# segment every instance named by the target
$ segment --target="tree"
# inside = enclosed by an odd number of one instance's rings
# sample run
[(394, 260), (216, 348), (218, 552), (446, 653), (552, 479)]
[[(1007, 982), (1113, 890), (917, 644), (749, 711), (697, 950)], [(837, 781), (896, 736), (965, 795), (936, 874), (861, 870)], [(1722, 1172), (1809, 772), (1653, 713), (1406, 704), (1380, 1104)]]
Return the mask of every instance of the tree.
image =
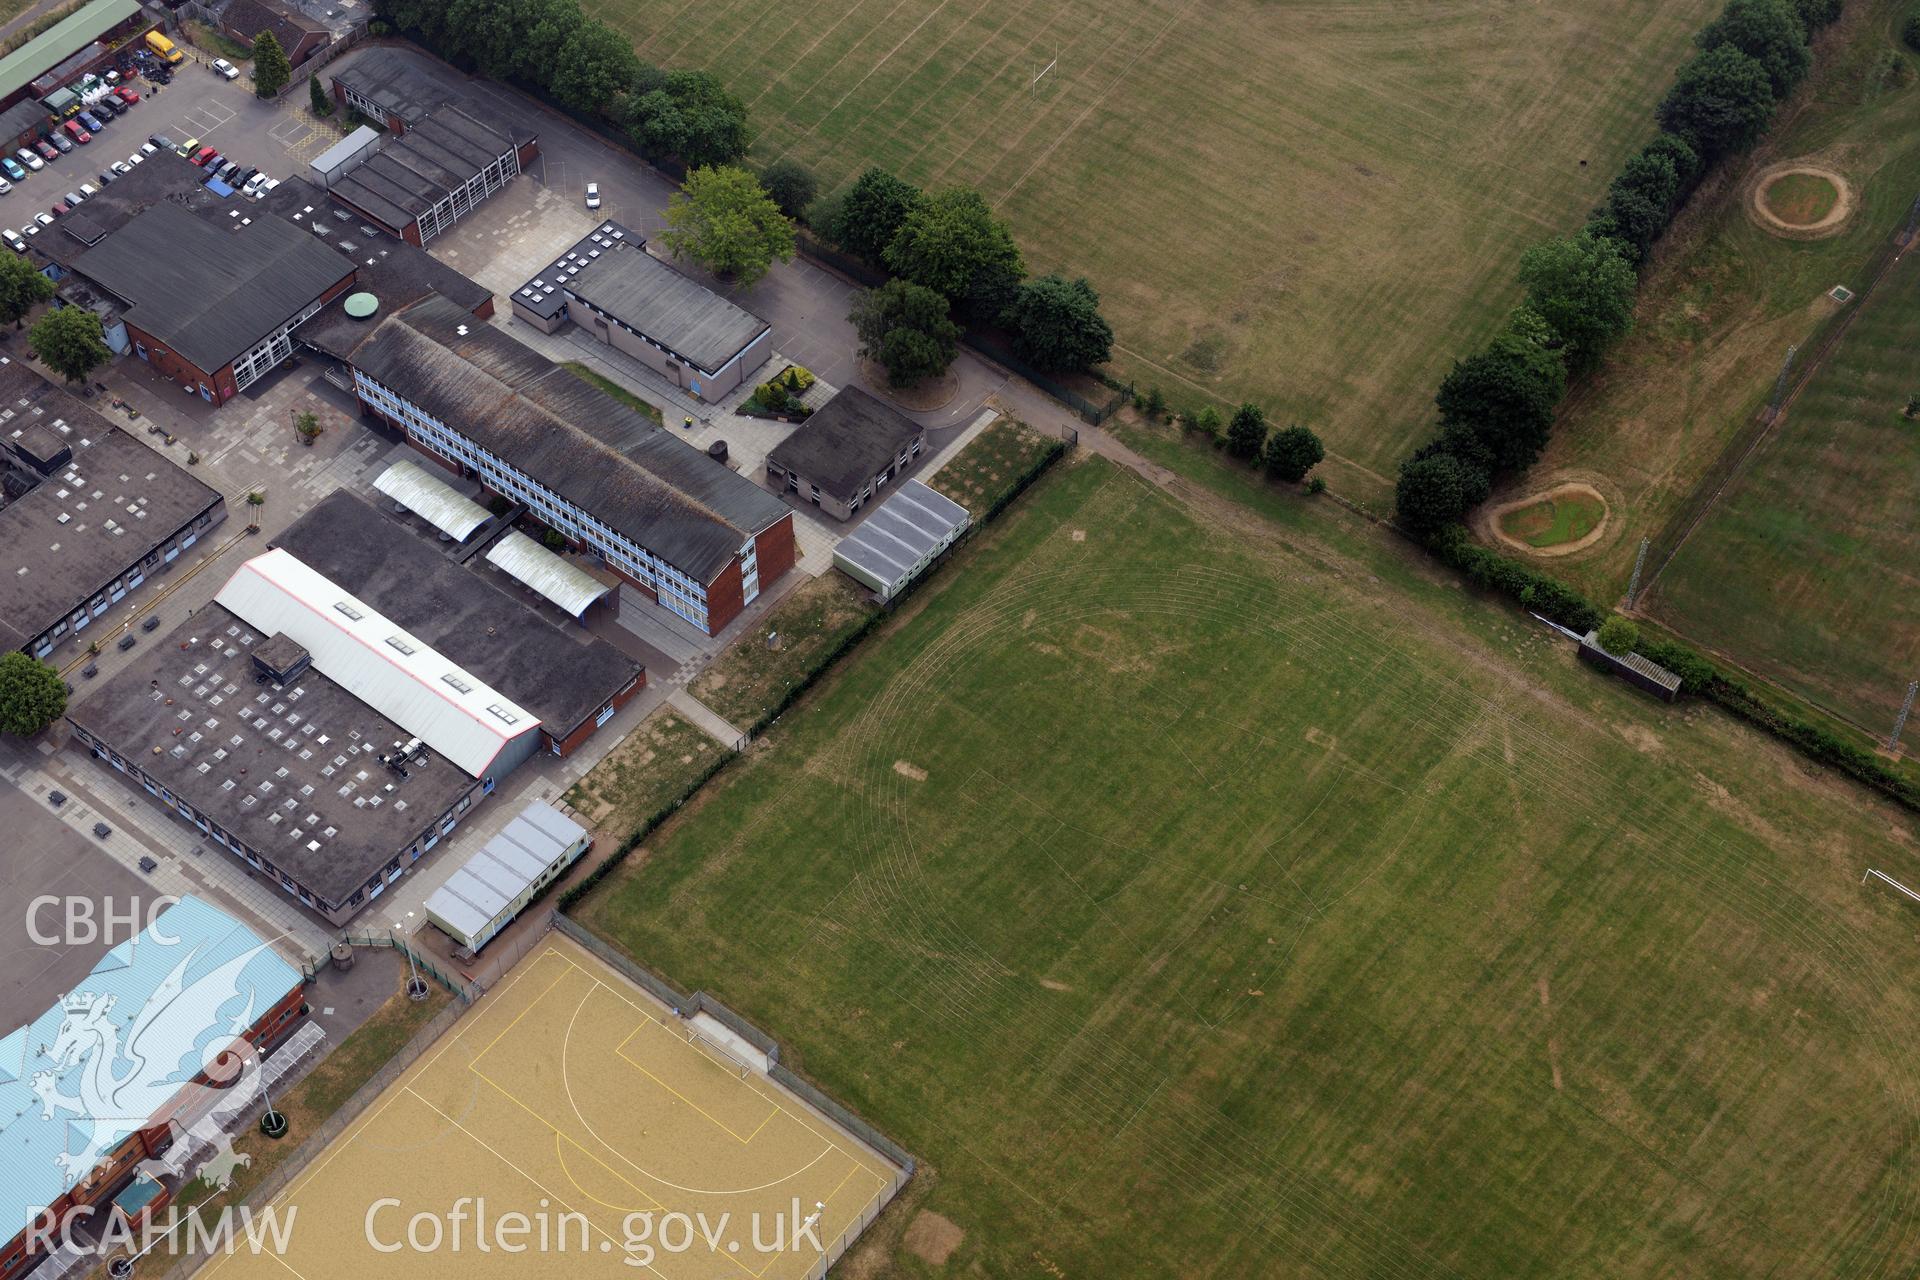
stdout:
[(690, 168), (731, 163), (745, 155), (748, 143), (746, 106), (710, 73), (703, 71), (665, 71), (652, 67), (641, 67), (614, 106), (613, 115), (637, 148), (654, 159), (675, 158)]
[(1263, 460), (1268, 475), (1293, 483), (1304, 480), (1308, 472), (1324, 458), (1325, 451), (1321, 441), (1312, 430), (1298, 425), (1292, 425), (1274, 432), (1265, 445)]
[(1465, 508), (1475, 507), (1489, 496), (1495, 464), (1491, 449), (1469, 428), (1460, 424), (1443, 424), (1436, 436), (1412, 455), (1413, 461), (1438, 456), (1448, 456), (1459, 464), (1459, 480), (1462, 486), (1461, 497)]
[(1192, 427), (1216, 442), (1219, 440), (1222, 426), (1221, 415), (1215, 407), (1209, 404), (1201, 407), (1190, 419)]
[(481, 73), (489, 78), (504, 79), (515, 75), (520, 69), (521, 50), (533, 27), (544, 15), (542, 6), (518, 0), (454, 0), (447, 6), (454, 45), (453, 51), (469, 57)]
[(1412, 458), (1402, 465), (1396, 487), (1396, 519), (1410, 534), (1429, 541), (1446, 528), (1459, 521), (1468, 509), (1471, 480), (1460, 460), (1448, 454)]
[(676, 257), (688, 257), (740, 287), (751, 286), (764, 275), (774, 260), (791, 261), (795, 251), (794, 228), (752, 174), (736, 166), (696, 168), (667, 205), (667, 229), (660, 237)]
[(24, 737), (39, 733), (63, 713), (67, 702), (67, 690), (57, 670), (17, 650), (0, 655), (0, 731)]
[(17, 330), (24, 318), (35, 306), (52, 298), (55, 290), (53, 282), (34, 268), (26, 258), (14, 254), (0, 260), (0, 322), (11, 321)]
[(81, 379), (109, 359), (111, 353), (104, 340), (101, 321), (93, 312), (80, 307), (64, 306), (50, 311), (29, 329), (29, 343), (41, 361), (70, 382)]
[(560, 104), (583, 114), (598, 112), (612, 101), (616, 94), (633, 81), (640, 64), (627, 37), (598, 22), (582, 22), (567, 39), (560, 51), (558, 65), (551, 69), (547, 89)]
[(1606, 233), (1619, 242), (1631, 261), (1640, 262), (1655, 239), (1666, 229), (1678, 204), (1681, 188), (1680, 177), (1669, 154), (1644, 150), (1629, 159), (1609, 186), (1608, 199), (1602, 211)]
[(837, 217), (826, 232), (838, 245), (875, 266), (884, 266), (885, 253), (907, 217), (925, 198), (919, 189), (880, 168), (869, 168), (858, 177), (841, 201)]
[(761, 183), (777, 206), (790, 218), (800, 221), (817, 194), (817, 183), (811, 172), (798, 162), (790, 159), (780, 159), (767, 166), (761, 173)]
[(1081, 372), (1110, 359), (1114, 333), (1099, 311), (1099, 296), (1085, 278), (1070, 280), (1050, 273), (1021, 284), (1003, 320), (1012, 333), (1014, 351), (1019, 358), (1045, 371)]
[(286, 86), (292, 75), (291, 65), (284, 49), (270, 30), (262, 30), (255, 38), (253, 49), (254, 82), (256, 96), (263, 99), (272, 99)]
[(897, 278), (858, 297), (849, 316), (859, 338), (861, 355), (874, 360), (886, 369), (890, 384), (904, 388), (945, 372), (956, 352), (959, 330), (949, 316), (949, 302), (937, 292)]
[(1838, 19), (1842, 8), (1842, 0), (1794, 0), (1794, 7), (1808, 35)]
[(1555, 410), (1566, 389), (1566, 366), (1559, 352), (1509, 334), (1496, 339), (1486, 350), (1456, 362), (1441, 383), (1435, 402), (1443, 425), (1461, 425), (1487, 446), (1493, 470), (1502, 472), (1522, 470), (1531, 465), (1548, 441)]
[(1529, 249), (1521, 258), (1520, 279), (1527, 289), (1527, 304), (1543, 318), (1555, 334), (1570, 370), (1590, 368), (1609, 342), (1624, 333), (1631, 323), (1637, 281), (1633, 268), (1616, 242), (1584, 232), (1575, 236), (1555, 238)]
[(1233, 414), (1228, 424), (1225, 436), (1225, 446), (1228, 453), (1235, 458), (1250, 461), (1259, 456), (1265, 444), (1268, 428), (1264, 412), (1257, 404), (1243, 403)]
[(1623, 616), (1616, 614), (1607, 617), (1598, 629), (1596, 639), (1600, 647), (1610, 654), (1617, 656), (1625, 656), (1633, 651), (1639, 640), (1638, 628), (1635, 623)]
[(1724, 44), (1699, 53), (1681, 68), (1675, 83), (1657, 110), (1661, 126), (1686, 140), (1705, 162), (1748, 148), (1760, 136), (1773, 112), (1775, 100), (1767, 70), (1756, 59), (1729, 44)]
[(524, 37), (513, 60), (513, 77), (527, 84), (549, 87), (565, 47), (586, 21), (575, 0), (521, 0), (522, 11), (517, 20), (523, 23)]
[(1705, 51), (1728, 45), (1752, 57), (1766, 70), (1774, 98), (1784, 98), (1806, 76), (1812, 61), (1804, 23), (1791, 0), (1729, 0), (1721, 14), (1696, 35), (1696, 45)]
[(315, 115), (324, 118), (333, 114), (334, 104), (320, 83), (317, 74), (311, 74), (309, 83), (310, 97), (310, 108)]
[(1012, 300), (1025, 272), (1022, 256), (1005, 224), (995, 217), (978, 191), (954, 187), (921, 200), (906, 216), (884, 254), (885, 263), (894, 273), (939, 292), (977, 318), (996, 319)]

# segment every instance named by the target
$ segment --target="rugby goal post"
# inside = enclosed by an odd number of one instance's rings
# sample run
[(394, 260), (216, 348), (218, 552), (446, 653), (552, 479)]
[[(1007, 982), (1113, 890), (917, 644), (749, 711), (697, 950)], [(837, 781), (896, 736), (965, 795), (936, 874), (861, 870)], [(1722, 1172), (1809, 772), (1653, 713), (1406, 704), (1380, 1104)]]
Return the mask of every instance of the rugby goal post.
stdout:
[(1866, 885), (1870, 881), (1876, 879), (1885, 883), (1916, 903), (1920, 903), (1920, 893), (1887, 874), (1876, 869), (1868, 869), (1863, 876), (1862, 884)]
[(1058, 60), (1057, 49), (1052, 58), (1033, 78), (1030, 82), (1030, 97), (1037, 97), (1037, 89), (1042, 80), (1056, 68)]

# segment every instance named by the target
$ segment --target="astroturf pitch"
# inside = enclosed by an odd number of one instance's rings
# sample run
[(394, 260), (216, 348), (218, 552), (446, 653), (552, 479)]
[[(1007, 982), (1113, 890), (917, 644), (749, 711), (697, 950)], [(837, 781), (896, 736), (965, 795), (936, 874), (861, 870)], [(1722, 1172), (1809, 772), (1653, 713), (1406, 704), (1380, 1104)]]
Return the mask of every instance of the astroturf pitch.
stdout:
[[(1285, 527), (1207, 505), (1179, 505), (1132, 474), (1091, 458), (1051, 472), (751, 753), (582, 905), (583, 921), (684, 986), (703, 986), (772, 1031), (822, 1084), (915, 1152), (933, 1177), (901, 1211), (941, 1215), (963, 1236), (947, 1266), (957, 1273), (1063, 1275), (1721, 1277), (1902, 1275), (1920, 1260), (1913, 1168), (1917, 944), (1912, 903), (1858, 881), (1867, 865), (1914, 873), (1916, 841), (1901, 818), (1703, 707), (1670, 708), (1576, 665), (1568, 642), (1428, 576), (1367, 527), (1286, 499)], [(891, 1265), (921, 1275), (910, 1219)]]
[(200, 1273), (216, 1279), (526, 1275), (792, 1280), (817, 1273), (822, 1250), (894, 1188), (896, 1171), (887, 1161), (722, 1048), (690, 1036), (688, 1025), (579, 946), (555, 934), (526, 958), (273, 1202), (281, 1214), (293, 1213), (291, 1243), (282, 1253), (235, 1252)]

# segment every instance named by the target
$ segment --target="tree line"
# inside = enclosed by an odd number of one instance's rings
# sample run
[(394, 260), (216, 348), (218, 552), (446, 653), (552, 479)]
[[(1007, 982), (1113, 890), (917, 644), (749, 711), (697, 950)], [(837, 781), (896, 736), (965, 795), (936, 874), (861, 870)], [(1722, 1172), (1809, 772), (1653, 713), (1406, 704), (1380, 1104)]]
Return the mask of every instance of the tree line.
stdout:
[(1485, 500), (1496, 482), (1527, 470), (1544, 449), (1570, 378), (1589, 372), (1631, 325), (1640, 267), (1687, 200), (1714, 167), (1748, 149), (1762, 136), (1776, 109), (1811, 70), (1810, 36), (1839, 17), (1842, 0), (1730, 0), (1719, 16), (1695, 36), (1695, 50), (1656, 109), (1660, 132), (1624, 164), (1581, 231), (1536, 245), (1523, 255), (1518, 273), (1526, 295), (1500, 332), (1480, 351), (1456, 361), (1437, 389), (1435, 433), (1402, 464), (1396, 488), (1396, 520), (1408, 532), (1434, 545), (1458, 540), (1464, 515)]

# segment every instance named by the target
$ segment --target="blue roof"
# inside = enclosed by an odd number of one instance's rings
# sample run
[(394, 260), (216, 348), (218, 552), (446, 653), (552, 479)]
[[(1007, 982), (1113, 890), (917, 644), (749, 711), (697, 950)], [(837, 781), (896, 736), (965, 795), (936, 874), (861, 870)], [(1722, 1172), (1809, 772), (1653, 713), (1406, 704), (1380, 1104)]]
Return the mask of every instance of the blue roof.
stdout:
[(105, 1155), (167, 1105), (209, 1060), (301, 982), (301, 974), (247, 927), (198, 898), (187, 897), (166, 910), (142, 934), (107, 951), (87, 978), (36, 1020), (0, 1038), (0, 1239), (9, 1238), (94, 1168)]

